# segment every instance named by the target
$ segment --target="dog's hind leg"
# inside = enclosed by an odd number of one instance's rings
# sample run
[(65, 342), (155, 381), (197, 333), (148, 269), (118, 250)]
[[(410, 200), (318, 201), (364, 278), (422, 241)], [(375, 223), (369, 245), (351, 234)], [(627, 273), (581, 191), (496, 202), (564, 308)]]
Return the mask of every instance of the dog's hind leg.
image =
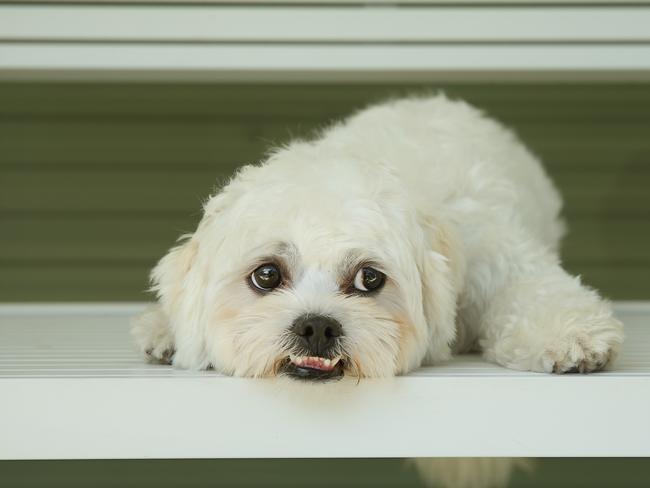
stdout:
[(163, 364), (171, 364), (175, 353), (174, 337), (170, 328), (168, 319), (159, 305), (151, 305), (139, 315), (132, 319), (131, 326), (131, 333), (135, 340), (140, 350), (148, 361)]

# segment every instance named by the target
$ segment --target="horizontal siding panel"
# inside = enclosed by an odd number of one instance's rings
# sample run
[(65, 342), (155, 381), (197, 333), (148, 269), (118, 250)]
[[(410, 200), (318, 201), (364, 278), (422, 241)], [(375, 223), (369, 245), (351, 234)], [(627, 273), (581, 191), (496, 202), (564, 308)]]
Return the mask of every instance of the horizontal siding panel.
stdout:
[[(268, 121), (230, 122), (218, 120), (217, 116), (203, 120), (179, 120), (172, 116), (155, 121), (140, 121), (129, 118), (68, 121), (61, 120), (9, 122), (3, 121), (0, 114), (0, 132), (3, 136), (3, 150), (0, 166), (19, 167), (86, 164), (89, 168), (118, 164), (147, 165), (173, 164), (180, 169), (183, 163), (206, 167), (222, 160), (258, 161), (269, 148), (287, 141), (292, 136), (310, 136), (317, 129), (326, 125), (327, 119), (294, 121), (289, 119)], [(546, 166), (552, 168), (594, 166), (610, 170), (622, 165), (635, 165), (640, 169), (650, 170), (650, 128), (644, 125), (650, 121), (649, 114), (643, 123), (622, 123), (614, 121), (607, 125), (569, 124), (557, 122), (551, 127), (537, 122), (533, 125), (520, 123), (515, 126), (523, 141), (542, 157)]]
[(115, 168), (136, 168), (145, 166), (154, 171), (161, 167), (173, 167), (179, 171), (189, 166), (207, 169), (216, 165), (221, 166), (223, 171), (231, 172), (235, 165), (258, 161), (274, 142), (289, 139), (290, 128), (285, 125), (269, 125), (222, 123), (210, 120), (196, 121), (179, 121), (170, 117), (162, 123), (138, 121), (126, 117), (118, 120), (81, 120), (73, 122), (62, 121), (0, 122), (0, 133), (5, 135), (0, 163), (0, 168), (27, 169), (33, 168), (58, 169), (62, 167), (81, 166), (84, 170)]
[[(268, 150), (289, 140), (291, 136), (310, 136), (317, 129), (326, 125), (326, 119), (315, 120), (311, 119), (298, 121), (283, 119), (272, 121), (228, 122), (211, 119), (199, 120), (178, 120), (171, 116), (157, 121), (140, 121), (129, 118), (67, 121), (63, 120), (9, 122), (0, 120), (0, 132), (3, 136), (2, 156), (0, 166), (14, 169), (38, 167), (84, 165), (88, 169), (129, 165), (136, 168), (140, 166), (173, 166), (180, 169), (188, 165), (205, 168), (219, 164), (240, 164), (259, 161)], [(586, 166), (615, 171), (621, 166), (635, 166), (641, 170), (650, 171), (650, 128), (644, 124), (650, 122), (650, 115), (641, 123), (624, 123), (611, 122), (607, 125), (553, 123), (515, 124), (520, 137), (542, 158), (548, 168), (581, 167)]]
[(587, 265), (580, 265), (567, 263), (566, 267), (570, 273), (581, 276), (582, 282), (599, 291), (604, 297), (615, 300), (647, 300), (650, 295), (650, 284), (647, 279), (650, 274), (650, 266), (635, 264), (624, 264), (620, 263), (612, 264), (607, 263)]
[[(4, 213), (37, 212), (41, 210), (68, 212), (81, 210), (85, 212), (125, 212), (130, 210), (151, 212), (184, 211), (188, 213), (196, 212), (205, 198), (209, 196), (220, 182), (225, 182), (237, 165), (233, 162), (227, 162), (211, 170), (178, 167), (174, 170), (153, 168), (149, 170), (138, 169), (132, 170), (104, 168), (98, 171), (87, 171), (72, 169), (28, 171), (4, 170), (0, 184), (0, 207)], [(650, 173), (622, 172), (614, 174), (605, 174), (598, 172), (559, 172), (553, 175), (572, 214), (581, 215), (587, 214), (626, 215), (648, 216), (650, 212), (650, 194), (647, 181)]]
[(20, 83), (2, 82), (0, 86), (0, 113), (5, 117), (20, 117), (119, 116), (126, 118), (145, 115), (148, 119), (162, 115), (199, 117), (214, 114), (224, 118), (251, 121), (271, 115), (281, 118), (317, 119), (321, 120), (346, 114), (351, 109), (388, 97), (443, 91), (454, 97), (465, 99), (488, 110), (491, 114), (503, 118), (504, 114), (512, 113), (529, 120), (538, 120), (539, 114), (545, 114), (557, 121), (565, 117), (573, 117), (577, 120), (636, 120), (640, 117), (647, 117), (650, 95), (647, 84), (637, 83), (603, 84), (566, 83), (558, 84), (477, 84), (445, 83), (386, 85), (341, 84), (331, 85), (313, 84), (309, 85), (209, 84), (145, 84), (51, 83), (43, 90), (43, 83)]
[(164, 170), (141, 171), (109, 170), (90, 172), (72, 170), (24, 172), (18, 171), (8, 171), (4, 172), (0, 197), (0, 207), (6, 212), (22, 211), (37, 212), (42, 209), (64, 212), (81, 209), (85, 212), (146, 211), (155, 211), (159, 212), (183, 210), (189, 213), (199, 211), (203, 200), (208, 197), (220, 177), (225, 180), (234, 166), (220, 170), (211, 171), (199, 170), (170, 171)]
[(650, 222), (650, 193), (647, 188), (650, 180), (650, 172), (645, 167), (643, 171), (627, 170), (623, 167), (617, 172), (606, 172), (590, 171), (580, 168), (571, 170), (553, 171), (551, 175), (564, 200), (564, 213), (568, 215), (571, 220), (585, 215), (596, 216), (626, 218), (635, 217), (644, 218), (646, 222)]
[(122, 263), (118, 261), (101, 263), (94, 262), (76, 263), (44, 262), (30, 263), (18, 263), (11, 266), (0, 262), (0, 301), (8, 302), (19, 301), (145, 301), (152, 298), (145, 290), (148, 286), (148, 275), (153, 263)]
[(649, 41), (650, 9), (642, 7), (630, 8), (603, 7), (590, 9), (552, 6), (484, 8), (457, 8), (446, 6), (400, 8), (388, 7), (367, 8), (356, 4), (341, 9), (330, 5), (257, 7), (251, 8), (232, 6), (158, 6), (154, 9), (142, 6), (88, 5), (28, 6), (0, 5), (0, 37), (9, 40), (61, 40), (199, 42), (397, 42), (508, 41), (516, 43), (537, 41), (558, 42), (569, 41), (594, 42)]
[(555, 177), (561, 171), (578, 171), (591, 172), (595, 171), (614, 174), (629, 170), (646, 173), (650, 172), (650, 136), (647, 140), (644, 133), (635, 138), (617, 138), (603, 135), (603, 138), (595, 138), (575, 139), (571, 141), (559, 141), (550, 139), (532, 138), (523, 137), (524, 141), (542, 161), (551, 174)]
[[(175, 488), (181, 486), (203, 487), (216, 485), (243, 488), (263, 486), (292, 488), (308, 486), (315, 488), (340, 487), (349, 486), (352, 479), (356, 486), (379, 488), (425, 488), (415, 469), (414, 464), (402, 459), (379, 458), (371, 459), (153, 459), (105, 460), (68, 460), (64, 462), (52, 460), (26, 461), (3, 461), (0, 473), (0, 483), (5, 486), (25, 488), (36, 488), (45, 486), (44, 479), (52, 487), (84, 487), (137, 486), (141, 488)], [(540, 488), (570, 486), (645, 488), (650, 484), (650, 458), (584, 458), (539, 458), (534, 461), (534, 473), (515, 471), (512, 483), (513, 487)]]
[(569, 220), (568, 232), (562, 243), (562, 257), (564, 262), (573, 266), (585, 266), (591, 263), (601, 263), (620, 262), (650, 266), (650, 215), (644, 218), (634, 218), (630, 217), (609, 219), (601, 217), (583, 218), (575, 218)]
[[(180, 235), (193, 231), (199, 219), (199, 211), (192, 215), (159, 214), (135, 216), (127, 214), (97, 217), (92, 215), (18, 216), (1, 218), (3, 232), (0, 238), (0, 250), (1, 262), (23, 262), (49, 261), (83, 262), (119, 260), (151, 261), (160, 257)], [(563, 242), (562, 253), (565, 262), (580, 265), (605, 262), (609, 260), (650, 265), (650, 226), (647, 218), (640, 219), (630, 218), (623, 219), (582, 218), (571, 221), (568, 235)]]
[(175, 217), (167, 214), (151, 216), (134, 217), (128, 214), (109, 216), (71, 216), (66, 214), (49, 217), (38, 215), (31, 217), (5, 217), (1, 219), (3, 232), (0, 238), (0, 254), (2, 262), (18, 262), (27, 263), (40, 260), (53, 261), (76, 261), (83, 262), (121, 260), (151, 261), (160, 257), (174, 242), (179, 236), (195, 229), (199, 216), (197, 211), (196, 217), (187, 216)]
[(647, 80), (650, 69), (650, 43), (573, 43), (569, 44), (535, 43), (510, 44), (506, 43), (443, 43), (439, 44), (417, 43), (374, 44), (370, 43), (345, 44), (237, 43), (146, 43), (58, 42), (43, 41), (39, 42), (4, 42), (0, 66), (8, 78), (33, 80), (46, 77), (105, 80), (103, 73), (110, 73), (121, 79), (156, 81), (162, 79), (224, 81), (290, 81), (328, 78), (340, 81), (366, 81), (395, 79), (398, 72), (405, 78), (418, 79), (445, 76), (471, 78), (529, 79), (536, 75), (542, 78), (558, 80), (583, 79), (601, 79)]

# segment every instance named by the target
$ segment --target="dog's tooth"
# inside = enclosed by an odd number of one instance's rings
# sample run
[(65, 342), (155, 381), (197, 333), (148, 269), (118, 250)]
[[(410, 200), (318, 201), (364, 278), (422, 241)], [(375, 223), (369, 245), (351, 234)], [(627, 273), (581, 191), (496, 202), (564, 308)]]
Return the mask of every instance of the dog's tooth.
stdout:
[(334, 367), (339, 362), (341, 358), (339, 357), (336, 358), (331, 360), (331, 366)]
[(323, 362), (323, 364), (327, 367), (331, 366), (330, 365), (330, 362), (332, 362), (328, 359), (324, 359)]

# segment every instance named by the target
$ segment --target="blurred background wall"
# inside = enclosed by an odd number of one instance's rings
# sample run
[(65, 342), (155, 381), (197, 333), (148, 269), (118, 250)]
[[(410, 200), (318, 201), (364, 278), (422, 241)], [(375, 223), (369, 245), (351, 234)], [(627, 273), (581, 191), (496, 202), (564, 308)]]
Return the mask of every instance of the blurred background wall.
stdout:
[(143, 301), (151, 298), (145, 293), (148, 271), (180, 234), (193, 230), (200, 217), (201, 203), (241, 165), (262, 161), (266, 150), (293, 137), (304, 136), (332, 121), (385, 97), (442, 90), (450, 96), (465, 99), (515, 129), (527, 145), (540, 156), (565, 198), (569, 232), (562, 249), (566, 267), (613, 299), (650, 299), (650, 85), (642, 83), (466, 83), (418, 85), (344, 84), (228, 84), (5, 82), (0, 83), (0, 296), (0, 301)]

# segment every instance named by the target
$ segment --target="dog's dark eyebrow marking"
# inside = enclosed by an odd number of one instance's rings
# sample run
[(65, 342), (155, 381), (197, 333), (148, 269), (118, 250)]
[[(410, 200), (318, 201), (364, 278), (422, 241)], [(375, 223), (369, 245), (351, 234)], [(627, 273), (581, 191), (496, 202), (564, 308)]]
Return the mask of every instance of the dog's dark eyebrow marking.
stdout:
[(283, 259), (286, 263), (292, 270), (296, 268), (299, 257), (299, 253), (297, 247), (293, 243), (287, 242), (278, 242), (274, 244), (272, 252), (273, 255)]
[(361, 251), (354, 249), (348, 251), (341, 262), (340, 273), (342, 276), (346, 276), (356, 271), (359, 266), (359, 264), (365, 260)]
[(264, 244), (253, 249), (251, 253), (255, 255), (270, 256), (274, 256), (292, 260), (296, 259), (298, 255), (298, 251), (295, 245), (289, 242), (281, 241), (277, 241)]
[[(369, 267), (377, 269), (386, 275), (387, 273), (384, 267), (378, 259), (368, 255), (368, 253), (357, 249), (354, 249), (347, 252), (341, 263), (338, 282), (340, 291), (346, 294), (368, 294), (360, 292), (354, 288), (354, 283), (357, 272), (364, 267)], [(376, 293), (374, 291), (367, 293)]]
[(369, 257), (366, 252), (356, 249), (352, 249), (347, 252), (341, 262), (339, 274), (341, 278), (341, 282), (353, 281), (356, 273), (361, 266), (370, 266), (378, 268), (381, 268), (376, 259), (371, 256)]
[(259, 248), (259, 256), (256, 260), (259, 265), (263, 264), (267, 262), (275, 262), (283, 267), (287, 271), (295, 269), (298, 263), (299, 255), (298, 249), (294, 244), (289, 242), (279, 241)]
[(294, 257), (298, 255), (298, 251), (296, 247), (293, 243), (287, 242), (281, 241), (283, 242), (278, 242), (273, 245), (273, 254), (280, 256), (285, 256)]

